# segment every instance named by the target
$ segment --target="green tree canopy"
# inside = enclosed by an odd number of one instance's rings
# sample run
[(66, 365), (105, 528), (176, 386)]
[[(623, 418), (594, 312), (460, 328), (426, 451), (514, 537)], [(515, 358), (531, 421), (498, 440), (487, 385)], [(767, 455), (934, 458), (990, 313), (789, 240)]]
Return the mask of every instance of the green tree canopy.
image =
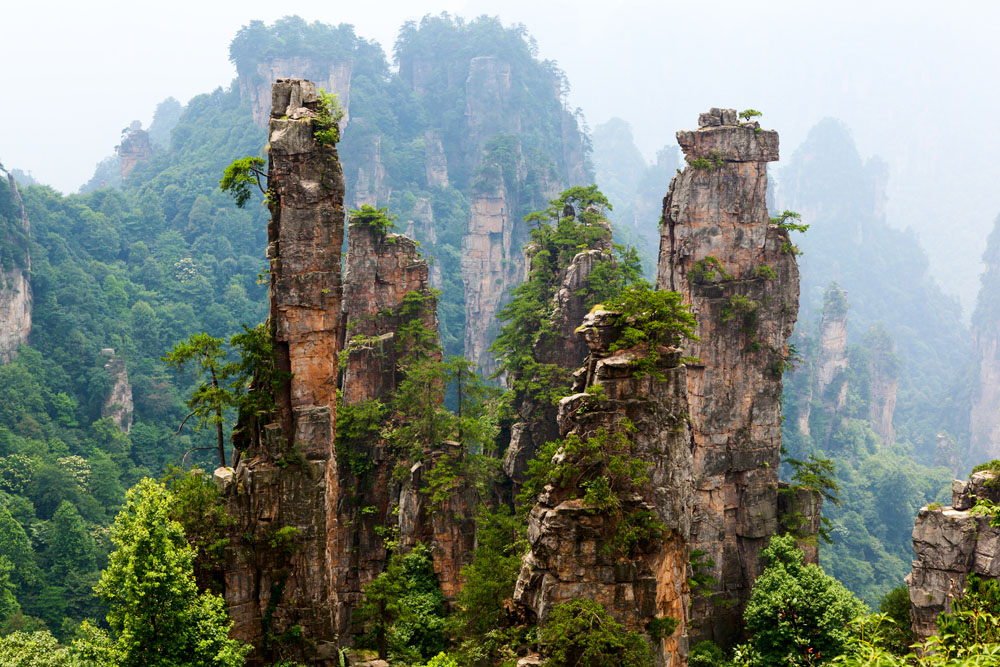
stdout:
[(187, 544), (181, 525), (169, 517), (173, 498), (164, 485), (147, 478), (128, 491), (124, 508), (118, 516), (112, 529), (112, 542), (116, 548), (96, 589), (97, 593), (110, 607), (107, 619), (115, 638), (112, 653), (115, 667), (173, 667), (179, 665), (195, 667), (240, 667), (249, 649), (227, 635), (232, 623), (227, 617), (222, 597), (207, 593), (199, 593), (193, 573), (194, 549)]

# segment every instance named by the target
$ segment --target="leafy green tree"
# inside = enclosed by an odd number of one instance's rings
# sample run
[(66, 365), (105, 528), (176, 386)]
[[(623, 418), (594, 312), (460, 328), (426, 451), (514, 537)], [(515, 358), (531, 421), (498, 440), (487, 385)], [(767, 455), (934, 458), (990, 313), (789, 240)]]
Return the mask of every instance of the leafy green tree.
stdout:
[(83, 667), (91, 665), (97, 667), (96, 663), (85, 662), (71, 654), (70, 650), (60, 645), (54, 636), (46, 631), (38, 631), (30, 633), (15, 632), (5, 637), (0, 638), (0, 663), (6, 667)]
[(268, 194), (261, 179), (266, 180), (267, 174), (263, 169), (266, 163), (262, 157), (248, 156), (236, 160), (225, 168), (223, 177), (219, 182), (220, 189), (231, 194), (239, 208), (243, 208), (252, 195), (251, 186), (256, 186), (264, 195)]
[(67, 501), (63, 501), (52, 517), (51, 535), (47, 552), (50, 579), (55, 582), (62, 582), (70, 572), (86, 573), (96, 569), (95, 553), (93, 540), (89, 534), (85, 522), (73, 504)]
[(227, 383), (237, 371), (239, 365), (227, 361), (222, 339), (213, 337), (205, 333), (197, 333), (189, 337), (187, 341), (179, 343), (162, 359), (179, 371), (190, 362), (194, 362), (197, 379), (205, 377), (205, 381), (198, 385), (188, 402), (188, 407), (192, 410), (191, 414), (199, 418), (198, 428), (208, 424), (216, 428), (219, 466), (226, 466), (224, 437), (225, 411), (238, 405), (236, 393)]
[(651, 650), (646, 642), (638, 633), (629, 631), (611, 617), (600, 603), (587, 599), (578, 599), (555, 606), (542, 627), (539, 640), (544, 667), (605, 667), (612, 665), (623, 667), (652, 667), (654, 662)]
[(444, 650), (445, 601), (437, 580), (429, 547), (419, 544), (406, 554), (393, 554), (385, 571), (364, 588), (364, 599), (356, 614), (367, 629), (361, 644), (377, 649), (381, 658), (388, 658), (392, 663), (419, 664)]
[(186, 543), (181, 525), (170, 518), (173, 497), (162, 484), (144, 478), (127, 493), (126, 504), (112, 527), (112, 542), (116, 548), (96, 589), (97, 593), (110, 607), (107, 619), (114, 636), (113, 654), (115, 667), (167, 666), (182, 665), (215, 667), (243, 665), (248, 648), (227, 636), (232, 623), (227, 616), (222, 598), (209, 593), (199, 593), (193, 573), (194, 549)]
[(24, 529), (13, 517), (6, 507), (0, 507), (0, 556), (5, 557), (9, 563), (14, 568), (11, 574), (11, 579), (19, 593), (28, 589), (39, 583), (41, 579), (41, 573), (34, 559), (34, 554), (28, 536)]
[(843, 653), (851, 633), (849, 622), (865, 613), (866, 607), (841, 585), (816, 565), (804, 563), (804, 555), (796, 545), (794, 536), (772, 536), (769, 546), (760, 553), (767, 566), (755, 583), (744, 616), (751, 645), (760, 656), (759, 664), (767, 667), (815, 665), (823, 664)]

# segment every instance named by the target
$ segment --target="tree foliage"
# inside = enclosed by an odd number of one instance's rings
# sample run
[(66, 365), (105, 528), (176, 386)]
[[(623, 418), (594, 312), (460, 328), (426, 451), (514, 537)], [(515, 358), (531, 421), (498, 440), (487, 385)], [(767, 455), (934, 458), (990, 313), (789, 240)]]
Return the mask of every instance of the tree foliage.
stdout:
[(210, 593), (199, 593), (193, 573), (194, 548), (186, 542), (182, 526), (169, 517), (174, 498), (164, 485), (145, 479), (129, 490), (125, 506), (112, 527), (111, 539), (115, 549), (96, 589), (97, 593), (110, 606), (107, 620), (114, 636), (113, 654), (115, 667), (164, 666), (181, 664), (206, 667), (241, 666), (249, 648), (227, 637), (232, 623), (227, 616), (222, 598)]

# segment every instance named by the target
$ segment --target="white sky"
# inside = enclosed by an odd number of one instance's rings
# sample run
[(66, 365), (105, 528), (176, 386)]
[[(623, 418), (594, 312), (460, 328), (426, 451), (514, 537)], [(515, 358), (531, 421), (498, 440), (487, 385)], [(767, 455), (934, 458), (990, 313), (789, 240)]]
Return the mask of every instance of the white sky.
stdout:
[(779, 130), (786, 160), (818, 119), (835, 115), (851, 127), (863, 157), (878, 153), (890, 164), (890, 219), (896, 226), (917, 228), (945, 285), (974, 295), (982, 241), (1000, 210), (1000, 122), (1000, 37), (1000, 3), (993, 0), (822, 2), (807, 0), (681, 2), (637, 0), (460, 0), (312, 1), (164, 2), (94, 0), (67, 2), (7, 2), (0, 13), (0, 161), (9, 168), (21, 168), (64, 192), (74, 191), (91, 176), (95, 162), (111, 153), (122, 129), (134, 118), (148, 125), (157, 102), (171, 95), (182, 101), (230, 82), (236, 71), (228, 61), (228, 45), (238, 28), (255, 18), (269, 22), (289, 13), (330, 23), (353, 23), (359, 36), (378, 39), (389, 52), (401, 22), (444, 10), (470, 18), (488, 12), (508, 23), (523, 22), (539, 43), (541, 56), (558, 61), (572, 84), (571, 104), (582, 107), (591, 127), (617, 114), (632, 123), (640, 149), (649, 157), (673, 139), (675, 129), (694, 127), (698, 112), (713, 106), (761, 109), (763, 125)]

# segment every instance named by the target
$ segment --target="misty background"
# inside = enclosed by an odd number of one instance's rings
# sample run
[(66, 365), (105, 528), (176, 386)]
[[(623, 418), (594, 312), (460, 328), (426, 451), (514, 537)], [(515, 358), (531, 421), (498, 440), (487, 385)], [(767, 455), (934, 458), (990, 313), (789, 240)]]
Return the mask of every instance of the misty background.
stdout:
[(236, 74), (227, 52), (237, 29), (255, 19), (270, 22), (292, 12), (310, 21), (353, 24), (359, 37), (377, 40), (389, 54), (401, 23), (444, 11), (469, 19), (482, 14), (498, 15), (505, 24), (523, 23), (537, 42), (540, 57), (557, 61), (570, 81), (569, 105), (581, 108), (591, 128), (616, 116), (628, 121), (643, 156), (651, 162), (660, 148), (675, 145), (674, 131), (695, 126), (698, 113), (712, 106), (760, 109), (763, 125), (781, 132), (782, 160), (775, 171), (780, 198), (781, 169), (815, 124), (827, 117), (839, 118), (850, 129), (862, 157), (880, 156), (888, 165), (888, 223), (915, 230), (930, 259), (932, 273), (947, 293), (960, 298), (967, 318), (978, 290), (984, 241), (1000, 209), (999, 168), (994, 158), (1000, 151), (1000, 92), (993, 79), (1000, 54), (996, 33), (1000, 4), (988, 2), (764, 2), (588, 2), (511, 0), (501, 3), (471, 0), (275, 3), (252, 0), (239, 3), (22, 3), (8, 8), (0, 32), (3, 53), (0, 160), (63, 192), (74, 192), (92, 176), (96, 162), (112, 153), (125, 127), (136, 118), (148, 126), (157, 103), (172, 95), (184, 104), (193, 96), (229, 84)]

